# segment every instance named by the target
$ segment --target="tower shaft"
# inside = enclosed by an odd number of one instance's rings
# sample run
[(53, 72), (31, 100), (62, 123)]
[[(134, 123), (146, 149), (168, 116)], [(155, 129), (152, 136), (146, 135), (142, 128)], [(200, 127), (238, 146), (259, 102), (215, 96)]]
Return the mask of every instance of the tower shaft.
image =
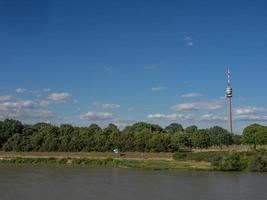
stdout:
[(233, 133), (233, 129), (232, 116), (232, 97), (227, 97), (228, 107), (228, 131), (231, 133)]

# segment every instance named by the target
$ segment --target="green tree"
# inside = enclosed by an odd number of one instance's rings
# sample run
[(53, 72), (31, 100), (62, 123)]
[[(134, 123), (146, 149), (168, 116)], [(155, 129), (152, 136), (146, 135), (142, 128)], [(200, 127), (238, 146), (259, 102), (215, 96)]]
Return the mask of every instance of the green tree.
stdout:
[(187, 127), (185, 130), (186, 133), (189, 134), (195, 133), (198, 129), (198, 127), (194, 125)]
[(170, 139), (168, 135), (165, 133), (159, 133), (157, 134), (153, 134), (149, 141), (149, 148), (151, 152), (164, 152), (168, 151), (170, 143)]
[(5, 142), (14, 135), (17, 134), (21, 134), (23, 129), (23, 126), (21, 122), (17, 120), (10, 119), (6, 119), (6, 120), (0, 122), (0, 149), (3, 146)]
[(207, 148), (211, 146), (211, 143), (209, 135), (208, 130), (204, 129), (199, 129), (197, 132), (192, 134), (192, 143), (195, 148)]
[(108, 149), (106, 144), (108, 139), (108, 136), (100, 132), (97, 132), (94, 136), (94, 140), (95, 144), (94, 151), (98, 151), (103, 152), (109, 151), (109, 149)]
[(43, 135), (42, 145), (40, 150), (49, 152), (58, 151), (58, 147), (59, 141), (58, 137), (59, 135), (59, 128), (55, 126), (49, 125), (50, 126), (45, 126), (40, 129), (38, 135), (39, 133), (42, 137)]
[(242, 142), (242, 136), (240, 135), (235, 134), (233, 135), (232, 136), (233, 140), (233, 144), (238, 145), (240, 145)]
[(267, 127), (262, 127), (261, 129), (256, 132), (255, 139), (255, 143), (258, 145), (266, 145), (267, 143)]
[(150, 131), (146, 129), (147, 130), (144, 130), (140, 132), (134, 133), (133, 136), (134, 134), (134, 139), (133, 143), (134, 147), (133, 146), (133, 151), (142, 152), (148, 152), (150, 151), (150, 147), (149, 145), (150, 139), (152, 136), (152, 135), (151, 131)]
[(95, 135), (101, 135), (102, 133), (102, 129), (96, 124), (91, 124), (88, 128), (82, 129), (80, 129), (80, 133), (82, 141), (84, 141), (84, 145), (83, 151), (96, 151), (97, 149), (97, 142), (95, 140)]
[(128, 151), (135, 151), (135, 135), (133, 131), (131, 126), (129, 126), (125, 128), (124, 129), (121, 134), (121, 148), (120, 150), (125, 152)]
[(107, 128), (105, 128), (103, 132), (104, 134), (104, 136), (105, 134), (107, 138), (106, 145), (106, 149), (109, 151), (114, 151), (112, 150), (116, 149), (120, 147), (120, 131), (116, 125), (114, 124), (109, 124)]
[(158, 125), (141, 122), (134, 124), (131, 126), (126, 127), (122, 132), (121, 135), (121, 140), (123, 145), (122, 149), (124, 149), (127, 151), (134, 151), (147, 152), (151, 151), (151, 146), (150, 148), (149, 142), (151, 138), (154, 134), (157, 134), (164, 133), (164, 130)]
[(165, 128), (165, 131), (170, 134), (178, 133), (182, 133), (184, 130), (182, 125), (177, 123), (173, 123), (169, 125)]
[(172, 151), (177, 151), (181, 150), (181, 149), (189, 146), (188, 138), (187, 134), (177, 133), (175, 133), (170, 136), (170, 146)]
[(215, 145), (220, 147), (221, 149), (223, 145), (227, 145), (228, 146), (232, 144), (233, 142), (232, 135), (226, 130), (218, 126), (216, 126), (209, 129), (210, 141), (212, 145)]
[(62, 152), (66, 151), (65, 152), (69, 151), (69, 144), (73, 135), (74, 131), (74, 127), (73, 129), (72, 125), (66, 124), (62, 124), (64, 125), (61, 125), (59, 129), (58, 144), (58, 151), (64, 151)]
[(248, 144), (253, 145), (256, 150), (256, 146), (259, 145), (267, 144), (267, 127), (257, 124), (253, 124), (247, 127), (243, 130), (242, 143), (244, 144)]
[[(217, 126), (207, 129), (200, 129), (196, 126), (189, 126), (184, 131), (182, 126), (176, 123), (172, 123), (163, 130), (159, 125), (140, 122), (127, 127), (120, 131), (116, 125), (110, 124), (103, 131), (97, 124), (92, 124), (88, 127), (74, 127), (68, 124), (63, 124), (60, 127), (45, 123), (39, 123), (32, 125), (24, 125), (16, 120), (8, 119), (4, 121), (0, 121), (0, 144), (2, 149), (6, 151), (88, 151), (111, 151), (117, 147), (121, 151), (156, 152), (165, 152), (178, 151), (185, 147), (193, 148), (208, 148), (212, 145), (218, 145), (218, 146), (234, 144), (240, 144), (241, 136), (228, 133), (225, 129)], [(257, 124), (253, 124), (244, 129), (242, 137), (242, 143), (246, 144), (261, 145), (267, 144), (267, 127)]]
[(20, 134), (16, 134), (9, 138), (8, 141), (4, 144), (3, 149), (5, 151), (15, 151), (19, 152), (32, 151), (32, 147), (30, 142), (30, 138), (27, 136), (25, 136)]

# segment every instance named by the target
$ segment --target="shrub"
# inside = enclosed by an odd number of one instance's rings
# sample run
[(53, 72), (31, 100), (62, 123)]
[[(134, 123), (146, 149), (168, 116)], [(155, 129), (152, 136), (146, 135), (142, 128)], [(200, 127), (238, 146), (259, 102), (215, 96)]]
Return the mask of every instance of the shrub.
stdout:
[(178, 160), (182, 160), (186, 159), (187, 155), (187, 153), (177, 153), (173, 154), (173, 159)]
[(263, 148), (259, 148), (261, 149), (257, 149), (257, 153), (259, 153), (259, 154), (264, 156), (265, 154), (267, 157), (267, 150)]
[(216, 155), (218, 156), (214, 156), (211, 161), (211, 165), (214, 166), (219, 166), (220, 161), (222, 160), (222, 156)]
[(231, 152), (226, 154), (222, 157), (222, 159), (214, 163), (216, 168), (222, 171), (242, 171), (246, 169), (247, 167), (247, 160), (242, 156), (239, 153), (235, 152)]
[(196, 153), (191, 152), (187, 153), (175, 153), (173, 156), (174, 159), (177, 160), (188, 160), (199, 161), (212, 162), (217, 159), (222, 157), (225, 153), (226, 152), (198, 152)]
[(261, 156), (257, 156), (253, 158), (252, 158), (249, 163), (248, 169), (250, 170), (248, 171), (257, 172), (267, 172), (267, 159)]

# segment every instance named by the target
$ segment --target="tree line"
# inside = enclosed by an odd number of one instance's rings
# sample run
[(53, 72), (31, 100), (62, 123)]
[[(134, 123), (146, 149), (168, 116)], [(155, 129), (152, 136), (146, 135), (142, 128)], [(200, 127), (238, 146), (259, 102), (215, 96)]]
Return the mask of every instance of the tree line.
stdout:
[(92, 124), (87, 127), (75, 127), (69, 124), (65, 124), (57, 126), (46, 123), (39, 123), (32, 125), (22, 124), (19, 120), (7, 119), (0, 122), (0, 148), (5, 151), (35, 151), (54, 152), (58, 151), (65, 152), (76, 152), (85, 151), (106, 152), (118, 149), (122, 152), (132, 151), (141, 152), (175, 152), (183, 149), (202, 148), (208, 148), (212, 146), (216, 146), (220, 147), (224, 146), (244, 144), (251, 144), (255, 146), (259, 144), (267, 144), (267, 127), (255, 124), (245, 128), (242, 136), (230, 133), (226, 130), (218, 126), (206, 129), (200, 129), (196, 126), (190, 126), (186, 128), (177, 123), (173, 123), (164, 128), (158, 125), (141, 122), (126, 127), (120, 131), (117, 126), (113, 124), (109, 124), (106, 128), (102, 128), (96, 124)]

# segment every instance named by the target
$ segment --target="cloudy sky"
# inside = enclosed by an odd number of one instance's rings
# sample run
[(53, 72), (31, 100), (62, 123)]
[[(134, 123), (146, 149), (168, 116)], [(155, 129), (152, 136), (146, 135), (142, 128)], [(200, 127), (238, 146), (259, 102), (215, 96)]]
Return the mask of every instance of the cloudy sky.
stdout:
[(244, 126), (253, 123), (267, 124), (267, 78), (267, 19), (266, 10), (267, 4), (263, 1), (194, 1), (142, 0), (130, 1), (120, 0), (77, 1), (0, 0), (0, 78), (0, 119), (11, 118), (19, 119), (26, 123), (45, 121), (56, 124), (67, 123), (84, 126), (94, 122), (104, 126), (111, 121), (122, 127), (137, 121), (158, 123), (164, 126), (172, 122), (179, 122), (185, 126), (195, 124), (201, 127), (209, 127), (215, 125), (226, 127), (226, 104), (225, 95), (227, 66), (231, 66), (234, 95), (234, 130), (240, 132)]

